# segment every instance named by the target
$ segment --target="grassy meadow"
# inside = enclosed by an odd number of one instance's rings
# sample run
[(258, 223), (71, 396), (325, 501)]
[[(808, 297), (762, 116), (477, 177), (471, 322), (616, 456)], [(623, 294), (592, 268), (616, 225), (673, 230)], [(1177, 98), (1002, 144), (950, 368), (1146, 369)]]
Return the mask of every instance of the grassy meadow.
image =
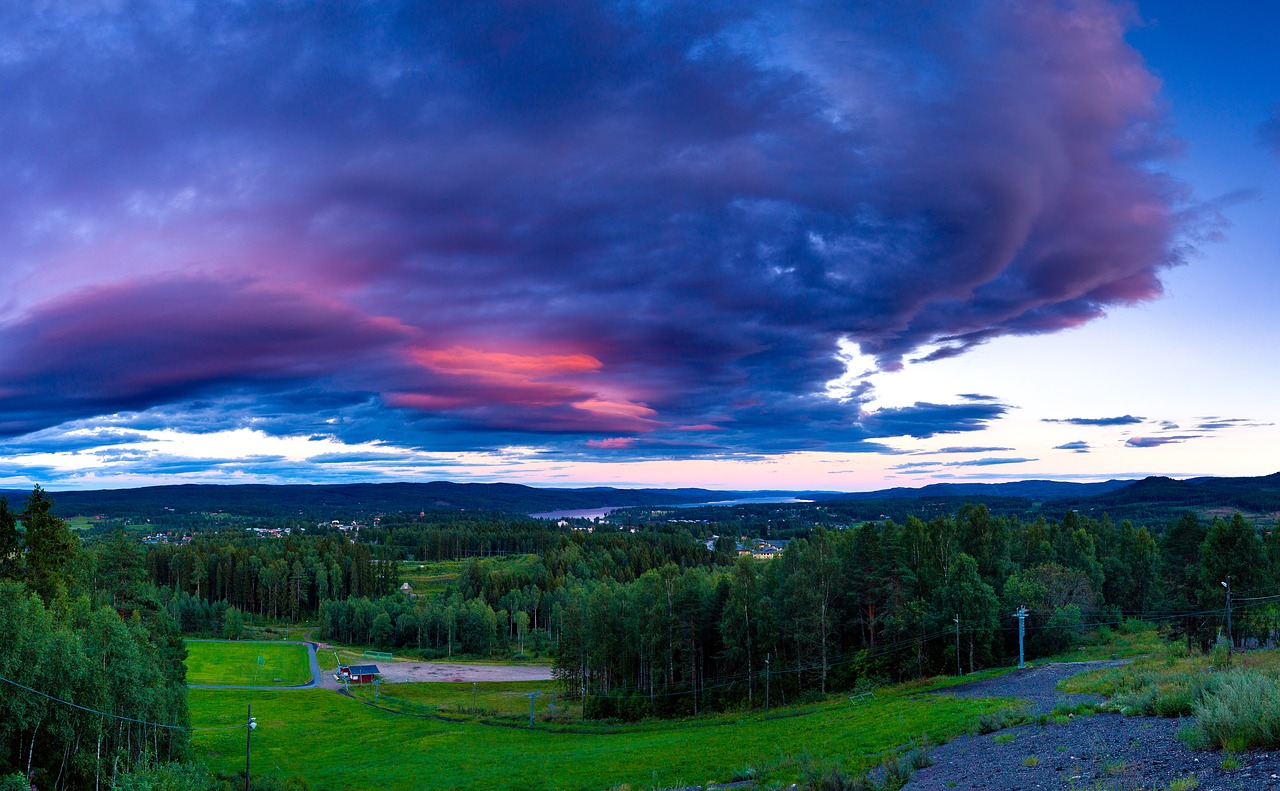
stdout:
[[(401, 561), (399, 570), (401, 582), (408, 582), (416, 594), (436, 594), (448, 587), (464, 570), (470, 559), (458, 560), (422, 561), (411, 560)], [(517, 568), (536, 559), (537, 555), (518, 554), (516, 555), (494, 556), (485, 559), (504, 567)]]
[[(378, 702), (407, 714), (372, 707), (372, 689), (360, 689), (356, 700), (328, 690), (280, 691), (191, 690), (189, 703), (194, 727), (216, 727), (241, 723), (249, 702), (260, 727), (254, 732), (254, 766), (268, 775), (305, 777), (315, 789), (440, 789), (466, 787), (501, 789), (601, 789), (623, 784), (647, 788), (729, 780), (748, 771), (781, 780), (796, 777), (801, 762), (816, 758), (840, 761), (847, 770), (879, 765), (886, 753), (926, 734), (938, 742), (974, 729), (981, 715), (1011, 705), (1013, 701), (957, 699), (923, 694), (923, 685), (906, 685), (877, 692), (877, 700), (854, 703), (839, 695), (820, 703), (763, 713), (714, 715), (688, 720), (639, 723), (633, 726), (571, 723), (573, 709), (553, 715), (559, 724), (546, 722), (546, 710), (555, 686), (545, 681), (516, 684), (480, 684), (479, 714), (468, 713), (473, 705), (471, 684), (395, 684), (392, 698)], [(243, 733), (213, 730), (194, 733), (195, 753), (217, 772), (234, 773), (243, 767)], [(527, 728), (528, 690), (547, 693), (538, 700), (539, 723), (533, 730)]]
[(306, 647), (297, 644), (262, 642), (187, 641), (187, 684), (221, 685), (288, 686), (304, 684), (311, 680), (311, 671)]

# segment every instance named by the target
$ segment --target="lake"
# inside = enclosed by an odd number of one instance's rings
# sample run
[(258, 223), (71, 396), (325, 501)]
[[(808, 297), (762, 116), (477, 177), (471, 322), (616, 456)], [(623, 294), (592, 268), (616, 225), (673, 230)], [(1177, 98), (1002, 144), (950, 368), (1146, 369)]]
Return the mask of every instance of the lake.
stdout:
[(770, 504), (807, 503), (813, 501), (791, 497), (776, 497), (750, 497), (707, 502), (674, 504), (658, 506), (608, 506), (590, 509), (566, 510), (529, 514), (532, 518), (560, 520), (578, 518), (601, 519), (613, 511), (631, 507), (666, 508), (688, 508), (713, 506), (718, 507), (751, 504)]

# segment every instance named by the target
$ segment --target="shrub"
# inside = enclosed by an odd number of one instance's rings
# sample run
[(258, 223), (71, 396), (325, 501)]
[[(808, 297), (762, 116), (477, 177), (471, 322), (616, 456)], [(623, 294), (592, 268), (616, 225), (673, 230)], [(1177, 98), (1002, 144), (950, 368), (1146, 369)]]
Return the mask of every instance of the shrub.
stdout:
[(977, 724), (979, 734), (985, 734), (1022, 724), (1029, 721), (1023, 712), (1004, 709), (981, 715)]
[(1225, 670), (1230, 667), (1232, 658), (1230, 647), (1227, 643), (1219, 642), (1212, 650), (1210, 657), (1211, 666), (1216, 670)]
[(1236, 751), (1257, 747), (1280, 747), (1280, 680), (1255, 670), (1239, 670), (1219, 675), (1213, 694), (1205, 696), (1193, 707), (1200, 731), (1210, 745)]

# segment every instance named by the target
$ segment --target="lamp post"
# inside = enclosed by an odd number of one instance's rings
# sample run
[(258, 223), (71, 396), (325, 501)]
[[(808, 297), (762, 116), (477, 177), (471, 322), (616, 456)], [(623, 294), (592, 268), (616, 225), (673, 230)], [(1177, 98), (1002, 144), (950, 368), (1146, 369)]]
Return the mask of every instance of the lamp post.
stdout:
[(1234, 643), (1232, 633), (1231, 606), (1230, 574), (1221, 583), (1226, 590), (1226, 615), (1227, 633), (1229, 644), (1232, 650), (1234, 649)]
[(249, 702), (247, 712), (246, 735), (246, 761), (245, 784), (245, 791), (250, 791), (250, 769), (251, 737), (252, 731), (256, 729), (256, 720), (251, 713), (251, 704)]
[(953, 619), (955, 623), (956, 658), (957, 676), (962, 675), (962, 671), (960, 657), (960, 618), (959, 620), (958, 612)]
[(1024, 655), (1024, 642), (1025, 620), (1028, 614), (1027, 608), (1023, 604), (1013, 615), (1018, 618), (1019, 624), (1019, 659), (1018, 668), (1021, 669), (1025, 668)]

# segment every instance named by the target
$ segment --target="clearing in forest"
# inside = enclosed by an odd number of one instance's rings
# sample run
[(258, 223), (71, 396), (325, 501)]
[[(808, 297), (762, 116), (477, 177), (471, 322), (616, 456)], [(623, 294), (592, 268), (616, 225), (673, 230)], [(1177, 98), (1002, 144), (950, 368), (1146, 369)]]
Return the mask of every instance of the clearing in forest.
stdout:
[(304, 645), (295, 643), (238, 641), (187, 641), (187, 683), (193, 685), (255, 686), (295, 686), (308, 683), (312, 677), (307, 650)]

